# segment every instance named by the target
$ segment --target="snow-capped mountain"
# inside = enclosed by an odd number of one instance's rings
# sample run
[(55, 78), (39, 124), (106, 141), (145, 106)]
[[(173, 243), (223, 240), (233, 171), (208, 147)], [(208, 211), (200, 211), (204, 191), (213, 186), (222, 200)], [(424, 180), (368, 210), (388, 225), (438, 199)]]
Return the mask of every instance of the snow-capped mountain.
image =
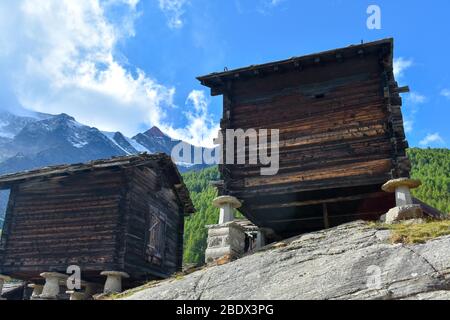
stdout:
[(0, 162), (15, 154), (15, 150), (7, 147), (7, 146), (22, 129), (29, 124), (39, 120), (45, 120), (49, 115), (38, 113), (29, 113), (19, 112), (23, 115), (17, 115), (7, 111), (0, 111)]
[[(67, 114), (51, 115), (40, 114), (18, 115), (3, 110), (0, 114), (0, 175), (15, 172), (51, 165), (77, 163), (98, 159), (103, 159), (115, 156), (129, 155), (144, 152), (152, 153), (163, 152), (170, 155), (173, 147), (181, 141), (172, 139), (156, 127), (130, 138), (119, 132), (102, 132), (96, 128), (83, 125)], [(207, 165), (195, 165), (188, 163), (177, 163), (181, 172), (202, 168)], [(2, 218), (7, 198), (4, 192), (0, 197), (0, 218)]]

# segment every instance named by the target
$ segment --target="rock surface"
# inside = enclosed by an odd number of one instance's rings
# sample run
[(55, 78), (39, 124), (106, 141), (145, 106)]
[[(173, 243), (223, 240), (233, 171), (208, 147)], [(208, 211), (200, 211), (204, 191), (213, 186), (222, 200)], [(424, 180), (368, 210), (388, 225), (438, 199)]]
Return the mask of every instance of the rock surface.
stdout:
[(154, 300), (161, 299), (349, 299), (450, 299), (450, 236), (435, 239), (424, 244), (406, 245), (389, 243), (390, 231), (374, 229), (364, 222), (352, 222), (338, 227), (285, 240), (284, 244), (265, 247), (261, 251), (224, 265), (206, 268), (187, 275), (162, 281), (140, 291), (134, 290), (122, 299)]

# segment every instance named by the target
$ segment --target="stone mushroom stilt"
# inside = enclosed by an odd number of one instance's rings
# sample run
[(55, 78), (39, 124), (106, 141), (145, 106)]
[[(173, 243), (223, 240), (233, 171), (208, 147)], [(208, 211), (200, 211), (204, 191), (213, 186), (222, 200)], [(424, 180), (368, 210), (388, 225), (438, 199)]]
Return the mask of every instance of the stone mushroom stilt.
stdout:
[(241, 207), (241, 202), (236, 198), (232, 196), (222, 196), (215, 198), (213, 201), (213, 205), (218, 208), (220, 208), (219, 224), (223, 224), (234, 220), (234, 210)]
[(103, 293), (108, 294), (114, 293), (118, 293), (122, 292), (122, 278), (129, 278), (129, 276), (127, 273), (118, 271), (104, 271), (100, 274), (107, 277), (104, 287), (104, 289)]
[(29, 286), (28, 287), (32, 289), (33, 289), (30, 299), (30, 300), (34, 300), (38, 298), (42, 293), (43, 289), (43, 285), (40, 285), (32, 283), (27, 285)]
[(42, 294), (40, 294), (39, 298), (48, 300), (57, 299), (60, 292), (60, 281), (64, 281), (69, 277), (65, 274), (63, 274), (55, 272), (45, 272), (40, 274), (41, 277), (45, 278), (45, 284), (42, 291)]
[(396, 207), (389, 210), (384, 219), (386, 223), (390, 224), (397, 221), (404, 220), (421, 218), (423, 217), (423, 213), (420, 205), (413, 204), (412, 197), (409, 189), (418, 188), (421, 184), (422, 181), (408, 178), (397, 178), (399, 179), (394, 179), (387, 182), (382, 186), (382, 190), (386, 192), (395, 192)]
[(65, 293), (70, 295), (70, 300), (86, 300), (86, 296), (85, 292), (78, 291), (72, 290), (68, 290), (70, 291), (65, 291), (67, 292)]
[(410, 190), (419, 187), (422, 181), (413, 179), (405, 178), (397, 178), (399, 179), (394, 179), (387, 182), (382, 186), (382, 190), (386, 192), (395, 192), (396, 206), (409, 205), (413, 204), (411, 195)]
[(3, 289), (3, 286), (5, 282), (10, 280), (10, 277), (9, 277), (5, 275), (1, 275), (0, 273), (0, 300), (4, 300), (4, 298), (1, 298), (1, 294)]

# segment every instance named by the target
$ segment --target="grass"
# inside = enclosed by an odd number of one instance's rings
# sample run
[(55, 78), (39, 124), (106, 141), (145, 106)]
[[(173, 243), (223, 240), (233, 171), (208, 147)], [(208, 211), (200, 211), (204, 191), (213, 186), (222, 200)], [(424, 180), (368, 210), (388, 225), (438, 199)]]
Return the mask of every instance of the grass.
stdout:
[(374, 223), (372, 226), (378, 229), (387, 229), (391, 231), (391, 243), (402, 243), (406, 244), (423, 243), (427, 242), (429, 240), (437, 238), (443, 236), (450, 235), (450, 220), (428, 220), (423, 223), (418, 223), (414, 224), (408, 223), (387, 224), (379, 223)]

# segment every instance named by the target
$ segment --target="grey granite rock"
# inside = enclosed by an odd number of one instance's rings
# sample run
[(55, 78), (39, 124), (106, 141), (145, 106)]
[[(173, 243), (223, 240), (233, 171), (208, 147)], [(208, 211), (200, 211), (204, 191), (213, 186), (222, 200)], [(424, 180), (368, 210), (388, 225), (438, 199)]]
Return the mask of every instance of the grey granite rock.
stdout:
[(419, 219), (423, 217), (423, 212), (420, 205), (414, 204), (410, 204), (412, 205), (406, 205), (395, 207), (391, 209), (386, 213), (385, 222), (385, 223), (390, 224), (404, 220), (415, 219)]
[(304, 235), (284, 241), (287, 245), (281, 248), (265, 247), (260, 251), (225, 265), (209, 267), (185, 276), (163, 281), (149, 288), (128, 295), (125, 299), (153, 300), (162, 299), (351, 299), (450, 299), (450, 236), (439, 238), (423, 244), (409, 245), (397, 244), (393, 245), (388, 242), (388, 232), (373, 229), (363, 222), (354, 222), (334, 228)]

